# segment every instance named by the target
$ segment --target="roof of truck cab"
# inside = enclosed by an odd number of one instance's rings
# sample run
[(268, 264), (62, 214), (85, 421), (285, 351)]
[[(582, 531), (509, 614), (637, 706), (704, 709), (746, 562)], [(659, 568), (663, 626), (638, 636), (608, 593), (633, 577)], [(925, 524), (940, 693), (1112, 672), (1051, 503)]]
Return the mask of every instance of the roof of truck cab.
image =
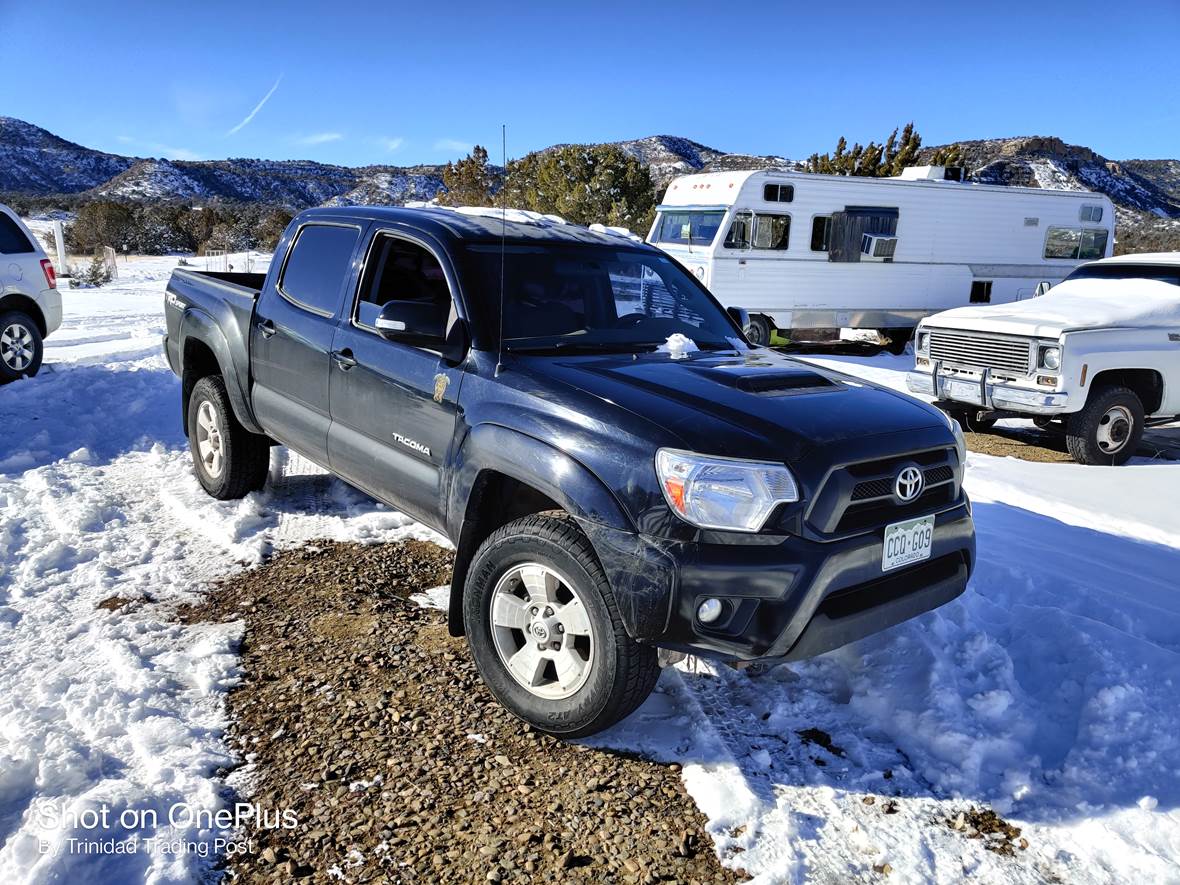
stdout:
[(379, 222), (400, 226), (426, 233), (446, 242), (461, 243), (500, 243), (502, 238), (508, 245), (526, 245), (544, 243), (602, 245), (646, 251), (659, 251), (645, 244), (618, 233), (594, 231), (578, 225), (545, 219), (522, 220), (519, 211), (505, 221), (492, 209), (485, 215), (471, 214), (443, 207), (407, 208), (403, 207), (346, 206), (309, 209), (299, 215), (300, 222), (316, 220)]
[(1174, 252), (1140, 253), (1126, 254), (1097, 260), (1082, 266), (1095, 265), (1157, 265), (1180, 266), (1180, 251)]

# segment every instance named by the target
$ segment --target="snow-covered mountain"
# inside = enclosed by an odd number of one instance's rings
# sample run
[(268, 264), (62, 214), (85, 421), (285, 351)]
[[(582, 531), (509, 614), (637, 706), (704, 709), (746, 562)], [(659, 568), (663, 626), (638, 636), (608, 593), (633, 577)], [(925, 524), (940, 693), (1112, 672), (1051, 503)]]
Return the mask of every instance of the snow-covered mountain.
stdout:
[(96, 187), (125, 171), (135, 163), (136, 159), (93, 150), (65, 140), (39, 127), (11, 117), (0, 116), (0, 192), (41, 193), (75, 193)]

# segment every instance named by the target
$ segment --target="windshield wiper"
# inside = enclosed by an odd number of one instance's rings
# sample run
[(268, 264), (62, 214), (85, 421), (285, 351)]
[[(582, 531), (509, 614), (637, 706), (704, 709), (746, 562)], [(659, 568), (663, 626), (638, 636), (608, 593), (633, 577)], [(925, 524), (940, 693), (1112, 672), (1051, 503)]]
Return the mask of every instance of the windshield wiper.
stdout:
[(604, 342), (582, 341), (554, 341), (543, 343), (531, 343), (505, 344), (505, 351), (517, 353), (567, 352), (572, 353), (625, 353), (654, 350), (664, 342)]

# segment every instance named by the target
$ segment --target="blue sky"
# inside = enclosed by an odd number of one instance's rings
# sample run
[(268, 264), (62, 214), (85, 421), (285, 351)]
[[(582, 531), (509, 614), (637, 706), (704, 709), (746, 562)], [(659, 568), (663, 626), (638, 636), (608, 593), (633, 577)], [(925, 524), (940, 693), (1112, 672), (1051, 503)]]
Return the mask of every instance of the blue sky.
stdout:
[(0, 113), (26, 119), (75, 142), (122, 154), (210, 159), (228, 157), (301, 158), (348, 164), (439, 162), (464, 154), (472, 143), (490, 145), (498, 161), (500, 124), (507, 123), (510, 157), (558, 142), (606, 141), (655, 134), (681, 134), (722, 150), (799, 157), (831, 148), (842, 133), (852, 140), (882, 139), (894, 126), (914, 119), (927, 144), (972, 138), (1029, 134), (1056, 135), (1115, 159), (1180, 157), (1180, 3), (975, 3), (958, 13), (949, 4), (906, 4), (717, 2), (371, 3), (56, 3), (0, 1), (0, 27), (7, 73), (0, 91)]

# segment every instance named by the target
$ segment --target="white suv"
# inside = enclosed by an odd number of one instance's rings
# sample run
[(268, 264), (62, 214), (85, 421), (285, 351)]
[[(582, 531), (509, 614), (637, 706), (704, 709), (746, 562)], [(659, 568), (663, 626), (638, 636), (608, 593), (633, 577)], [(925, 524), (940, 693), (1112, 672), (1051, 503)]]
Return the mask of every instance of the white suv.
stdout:
[(0, 384), (36, 374), (42, 363), (44, 338), (61, 326), (62, 304), (53, 266), (38, 242), (16, 215), (6, 206), (0, 204)]
[(1040, 426), (1061, 426), (1071, 455), (1080, 463), (1118, 465), (1134, 454), (1145, 427), (1170, 422), (1180, 415), (1180, 253), (1124, 255), (1081, 265), (1044, 296), (1014, 303), (956, 308), (922, 320), (915, 335), (916, 366), (907, 377), (909, 390), (935, 398), (941, 407), (967, 425), (983, 430), (1000, 418), (1032, 417)]

